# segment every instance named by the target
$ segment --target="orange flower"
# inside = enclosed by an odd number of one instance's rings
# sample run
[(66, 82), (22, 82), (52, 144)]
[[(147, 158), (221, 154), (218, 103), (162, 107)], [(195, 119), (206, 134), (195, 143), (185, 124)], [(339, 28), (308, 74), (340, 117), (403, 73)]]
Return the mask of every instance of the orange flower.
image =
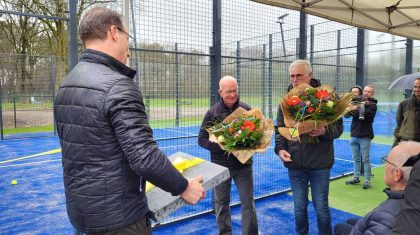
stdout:
[(292, 96), (291, 98), (287, 100), (287, 104), (290, 106), (294, 106), (300, 103), (301, 101), (301, 99), (297, 96)]
[(316, 97), (319, 99), (326, 98), (330, 96), (330, 92), (329, 94), (328, 91), (324, 90), (318, 90), (316, 93)]
[(229, 127), (228, 131), (231, 135), (232, 134), (235, 132), (234, 128), (230, 127)]
[(244, 130), (248, 128), (251, 130), (249, 131), (254, 131), (255, 127), (255, 126), (254, 122), (253, 122), (249, 120), (245, 120), (243, 125), (241, 127), (242, 130)]

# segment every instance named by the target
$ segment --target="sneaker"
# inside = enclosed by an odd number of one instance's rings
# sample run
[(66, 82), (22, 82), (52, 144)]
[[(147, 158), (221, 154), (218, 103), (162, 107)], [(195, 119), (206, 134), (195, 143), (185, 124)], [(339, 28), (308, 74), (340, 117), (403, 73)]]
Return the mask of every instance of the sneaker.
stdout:
[(360, 182), (359, 178), (355, 178), (357, 177), (353, 178), (352, 180), (344, 182), (346, 183), (346, 185), (350, 185), (359, 184)]
[(365, 181), (363, 185), (363, 189), (367, 189), (371, 187), (370, 182), (371, 181)]

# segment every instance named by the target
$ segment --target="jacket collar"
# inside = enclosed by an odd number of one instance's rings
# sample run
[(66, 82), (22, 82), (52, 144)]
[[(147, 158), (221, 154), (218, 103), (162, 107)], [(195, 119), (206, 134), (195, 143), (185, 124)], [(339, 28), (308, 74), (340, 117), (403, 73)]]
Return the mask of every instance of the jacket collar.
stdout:
[(384, 188), (386, 189), (382, 190), (386, 193), (389, 199), (403, 199), (404, 197), (404, 192), (403, 190), (399, 190), (393, 191), (388, 188)]
[(80, 60), (81, 61), (96, 63), (100, 63), (105, 65), (115, 71), (132, 79), (133, 79), (136, 73), (136, 71), (130, 68), (116, 59), (109, 55), (99, 51), (90, 49), (84, 49), (82, 53)]

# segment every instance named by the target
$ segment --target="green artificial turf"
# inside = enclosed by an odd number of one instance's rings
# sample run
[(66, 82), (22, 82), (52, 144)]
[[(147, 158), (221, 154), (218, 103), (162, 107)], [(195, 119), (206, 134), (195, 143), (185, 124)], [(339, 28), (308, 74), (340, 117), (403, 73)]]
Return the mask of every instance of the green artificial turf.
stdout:
[(346, 177), (341, 178), (330, 182), (329, 201), (330, 207), (344, 211), (361, 216), (363, 216), (379, 205), (382, 202), (386, 199), (386, 194), (382, 192), (386, 186), (383, 180), (384, 170), (384, 166), (372, 168), (372, 172), (374, 175), (371, 179), (371, 188), (367, 189), (362, 188), (364, 177), (361, 177), (361, 183), (356, 185), (346, 185), (345, 182), (352, 179), (353, 175)]

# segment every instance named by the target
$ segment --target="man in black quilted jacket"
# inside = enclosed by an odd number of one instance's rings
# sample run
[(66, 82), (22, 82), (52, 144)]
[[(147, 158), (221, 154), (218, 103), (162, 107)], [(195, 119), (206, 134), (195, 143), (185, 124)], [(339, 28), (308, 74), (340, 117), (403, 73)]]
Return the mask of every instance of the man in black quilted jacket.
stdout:
[(71, 222), (78, 231), (91, 234), (151, 234), (150, 222), (147, 215), (149, 211), (145, 194), (145, 184), (146, 180), (174, 195), (180, 195), (188, 204), (195, 204), (205, 195), (203, 187), (199, 182), (203, 177), (199, 176), (189, 181), (182, 176), (172, 165), (165, 155), (159, 150), (153, 138), (144, 106), (142, 95), (133, 80), (136, 72), (125, 65), (127, 61), (129, 42), (129, 36), (122, 20), (122, 16), (113, 10), (101, 7), (94, 7), (86, 13), (80, 23), (79, 33), (85, 49), (82, 53), (80, 61), (70, 73), (58, 91), (54, 110), (62, 152), (62, 160), (67, 212)]

